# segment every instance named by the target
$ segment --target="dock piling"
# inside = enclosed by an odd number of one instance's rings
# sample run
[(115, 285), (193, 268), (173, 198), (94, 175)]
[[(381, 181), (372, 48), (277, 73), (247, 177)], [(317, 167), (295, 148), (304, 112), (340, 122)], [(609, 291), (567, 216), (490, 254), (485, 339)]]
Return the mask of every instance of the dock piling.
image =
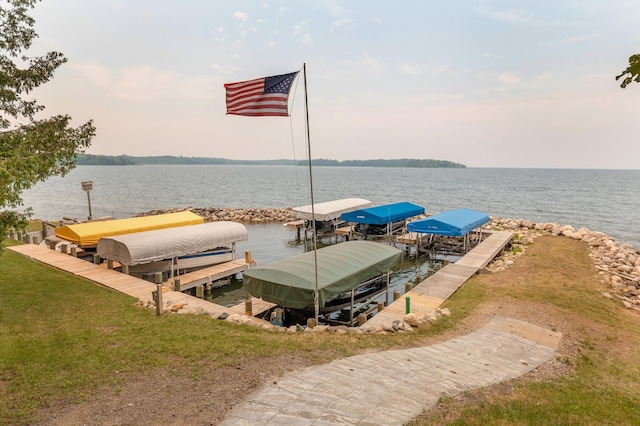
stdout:
[(252, 298), (250, 294), (248, 293), (246, 293), (245, 300), (245, 315), (250, 316), (252, 316)]
[(162, 315), (162, 292), (163, 288), (162, 281), (162, 273), (158, 272), (156, 273), (155, 274), (155, 281), (157, 289), (156, 292), (156, 315), (158, 316)]

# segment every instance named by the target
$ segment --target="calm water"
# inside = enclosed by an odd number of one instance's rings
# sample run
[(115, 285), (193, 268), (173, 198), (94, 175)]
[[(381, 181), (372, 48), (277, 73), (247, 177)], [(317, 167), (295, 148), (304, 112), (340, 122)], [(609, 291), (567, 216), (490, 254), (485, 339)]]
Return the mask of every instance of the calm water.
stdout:
[[(640, 170), (482, 169), (433, 169), (313, 167), (314, 199), (317, 203), (341, 198), (358, 197), (369, 199), (376, 205), (402, 201), (408, 201), (425, 207), (430, 214), (454, 208), (467, 207), (495, 216), (527, 219), (536, 222), (553, 222), (602, 231), (619, 241), (640, 247)], [(111, 216), (118, 218), (129, 217), (144, 211), (177, 207), (292, 207), (310, 204), (309, 173), (305, 167), (278, 166), (79, 166), (64, 178), (54, 177), (24, 193), (25, 204), (33, 208), (35, 218), (58, 219), (64, 216), (85, 219), (88, 215), (87, 196), (80, 185), (82, 181), (92, 180), (94, 184), (91, 194), (92, 217)], [(249, 240), (241, 244), (241, 250), (252, 250), (255, 259), (264, 264), (302, 252), (302, 247), (289, 244), (295, 237), (295, 232), (280, 225), (249, 226)]]

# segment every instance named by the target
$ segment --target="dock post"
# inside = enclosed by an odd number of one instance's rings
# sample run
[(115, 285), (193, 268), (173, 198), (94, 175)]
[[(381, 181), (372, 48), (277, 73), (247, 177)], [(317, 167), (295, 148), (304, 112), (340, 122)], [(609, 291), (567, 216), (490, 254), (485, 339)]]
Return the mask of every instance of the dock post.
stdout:
[(393, 294), (394, 301), (398, 300), (400, 297), (400, 292), (397, 290), (395, 290)]
[(13, 240), (15, 240), (17, 239), (17, 235), (15, 229), (11, 228), (9, 232), (9, 238)]
[(251, 252), (252, 251), (249, 250), (245, 251), (245, 263), (250, 264), (251, 264), (252, 260)]
[(384, 302), (378, 302), (377, 305), (377, 310), (379, 314), (384, 308)]
[(93, 257), (93, 263), (96, 264), (100, 264), (101, 262), (100, 256), (98, 254), (94, 254)]
[(68, 244), (64, 243), (60, 245), (60, 252), (64, 254), (68, 253), (67, 252), (67, 245)]
[(204, 286), (201, 284), (200, 284), (196, 286), (196, 297), (203, 299), (204, 297)]
[(364, 313), (362, 313), (358, 315), (357, 320), (358, 326), (361, 326), (365, 324), (367, 320), (367, 315)]
[(158, 316), (162, 315), (162, 292), (163, 288), (162, 283), (162, 273), (160, 272), (156, 272), (155, 275), (155, 282), (157, 287), (156, 294), (156, 315)]
[(212, 288), (212, 281), (211, 276), (209, 276), (206, 284), (205, 285), (205, 297), (209, 297), (211, 296)]
[(180, 279), (176, 278), (174, 280), (174, 291), (181, 291), (181, 286)]
[(122, 273), (126, 275), (129, 275), (129, 265), (125, 264), (122, 264)]
[(410, 313), (410, 297), (408, 296), (405, 297), (406, 306), (405, 313), (408, 314)]
[(75, 257), (76, 259), (77, 257), (77, 248), (76, 246), (72, 246), (71, 249), (71, 256)]
[(412, 286), (412, 283), (411, 282), (407, 282), (405, 285), (405, 293), (411, 290)]
[(107, 262), (107, 268), (111, 270), (113, 270), (113, 259), (108, 259)]
[(245, 315), (250, 316), (252, 316), (252, 298), (250, 294), (248, 293), (246, 293), (245, 300)]

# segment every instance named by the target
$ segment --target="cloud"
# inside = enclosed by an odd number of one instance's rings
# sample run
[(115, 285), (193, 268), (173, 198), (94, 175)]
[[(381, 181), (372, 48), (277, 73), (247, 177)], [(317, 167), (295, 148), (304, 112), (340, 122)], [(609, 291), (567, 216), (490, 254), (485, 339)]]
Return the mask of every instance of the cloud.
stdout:
[(588, 35), (569, 37), (558, 41), (558, 44), (565, 45), (567, 45), (581, 43), (595, 39), (600, 37), (602, 35), (598, 34), (591, 34), (589, 35)]
[(521, 80), (519, 77), (514, 74), (510, 73), (503, 73), (498, 76), (498, 80), (505, 85), (509, 85), (509, 86), (518, 84)]
[(293, 30), (292, 34), (294, 35), (298, 35), (307, 24), (307, 21), (303, 21), (293, 26)]
[(81, 83), (86, 82), (94, 86), (102, 87), (109, 86), (113, 81), (113, 75), (107, 68), (95, 63), (71, 63), (68, 67), (77, 73), (76, 80)]
[(444, 72), (450, 67), (444, 64), (440, 65), (417, 64), (411, 63), (402, 63), (399, 65), (400, 71), (404, 74), (417, 76), (429, 73), (436, 75)]
[(331, 32), (335, 29), (339, 29), (343, 27), (352, 26), (353, 26), (354, 22), (351, 18), (342, 18), (332, 22), (331, 25), (330, 32)]
[(248, 18), (248, 14), (245, 12), (237, 11), (233, 13), (234, 18), (246, 22)]
[[(75, 90), (85, 93), (93, 93), (109, 98), (133, 102), (165, 99), (197, 99), (210, 98), (214, 87), (223, 83), (210, 76), (195, 75), (187, 78), (182, 78), (172, 71), (161, 70), (145, 65), (130, 67), (115, 71), (110, 71), (102, 65), (92, 63), (76, 64), (70, 67), (73, 72), (72, 78), (75, 83)], [(224, 74), (232, 74), (235, 68), (230, 66), (224, 66), (213, 64), (212, 68)]]
[(386, 69), (385, 65), (376, 59), (372, 57), (367, 53), (365, 53), (356, 60), (354, 61), (340, 61), (339, 63), (347, 66), (342, 69), (351, 68), (346, 70), (347, 72), (356, 71), (368, 74), (378, 74)]
[(533, 13), (527, 10), (523, 9), (513, 9), (493, 10), (483, 7), (479, 8), (480, 14), (489, 18), (514, 24), (524, 24), (533, 22)]
[(231, 65), (227, 65), (213, 64), (212, 63), (211, 68), (223, 74), (231, 75), (235, 73), (238, 69), (238, 67)]

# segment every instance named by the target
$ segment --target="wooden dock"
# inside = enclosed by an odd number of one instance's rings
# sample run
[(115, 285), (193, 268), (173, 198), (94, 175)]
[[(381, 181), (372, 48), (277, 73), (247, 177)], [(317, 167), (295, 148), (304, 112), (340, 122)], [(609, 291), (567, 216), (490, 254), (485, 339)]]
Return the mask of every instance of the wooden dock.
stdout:
[[(118, 272), (84, 260), (37, 245), (26, 244), (7, 248), (37, 261), (86, 279), (136, 298), (145, 303), (153, 299), (153, 292), (157, 290), (157, 285), (148, 281)], [(184, 312), (189, 312), (209, 315), (216, 318), (225, 313), (230, 315), (235, 313), (244, 315), (245, 311), (244, 302), (232, 307), (226, 307), (183, 293), (163, 287), (162, 297), (163, 301), (163, 310), (167, 311), (176, 306), (183, 305)], [(253, 297), (252, 302), (253, 313), (258, 315), (274, 306), (274, 305)], [(252, 316), (251, 321), (265, 326), (271, 323)]]
[(215, 265), (167, 279), (163, 284), (167, 289), (175, 290), (174, 285), (174, 279), (180, 279), (180, 291), (190, 289), (199, 285), (203, 285), (231, 276), (249, 269), (249, 264), (243, 259), (238, 259)]
[(449, 264), (424, 280), (367, 321), (365, 326), (379, 326), (383, 324), (390, 324), (395, 320), (401, 320), (406, 314), (406, 298), (409, 297), (410, 307), (410, 312), (418, 314), (432, 312), (439, 308), (441, 304), (457, 291), (469, 278), (492, 261), (504, 248), (512, 238), (513, 233), (508, 231), (492, 231), (489, 236), (455, 263)]

